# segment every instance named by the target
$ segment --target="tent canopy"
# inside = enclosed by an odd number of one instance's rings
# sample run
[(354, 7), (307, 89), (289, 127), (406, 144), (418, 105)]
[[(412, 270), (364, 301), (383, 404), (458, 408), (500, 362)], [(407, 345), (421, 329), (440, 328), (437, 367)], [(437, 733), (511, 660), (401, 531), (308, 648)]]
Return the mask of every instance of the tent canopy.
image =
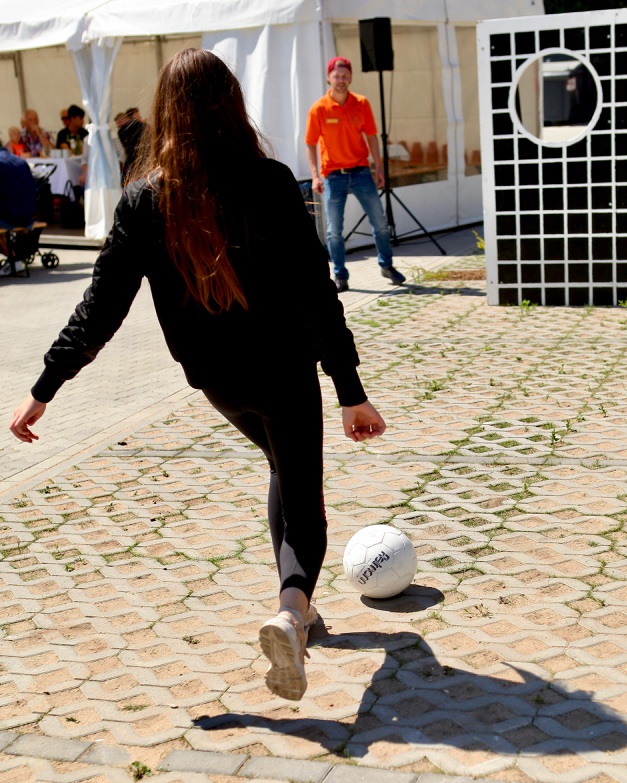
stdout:
[(57, 0), (53, 7), (39, 0), (23, 5), (15, 3), (10, 0), (0, 0), (0, 51), (17, 51), (27, 49), (33, 49), (64, 44), (72, 45), (80, 45), (86, 14), (98, 5), (97, 0)]
[(136, 37), (252, 28), (262, 26), (300, 23), (332, 18), (336, 20), (388, 16), (397, 21), (419, 21), (429, 23), (473, 23), (480, 19), (499, 17), (524, 16), (541, 12), (541, 4), (536, 0), (388, 0), (384, 3), (378, 0), (136, 0), (131, 4), (124, 0), (57, 0), (52, 4), (47, 0), (31, 0), (25, 5), (18, 5), (12, 0), (0, 0), (0, 51), (13, 51), (65, 44), (74, 49), (87, 42), (107, 37)]
[[(399, 166), (399, 186), (406, 187), (410, 208), (420, 208), (429, 227), (444, 227), (478, 219), (481, 215), (480, 178), (477, 105), (475, 24), (480, 19), (529, 15), (542, 12), (542, 0), (133, 0), (55, 0), (32, 0), (16, 11), (15, 0), (0, 0), (0, 73), (6, 78), (4, 111), (12, 124), (28, 104), (46, 110), (44, 128), (52, 119), (50, 95), (67, 105), (75, 88), (67, 72), (56, 66), (70, 51), (80, 86), (81, 99), (91, 119), (86, 204), (86, 237), (104, 238), (120, 188), (110, 124), (118, 53), (124, 64), (124, 82), (115, 85), (135, 105), (152, 94), (160, 64), (177, 49), (176, 38), (197, 38), (182, 45), (198, 45), (221, 56), (240, 78), (250, 115), (273, 146), (276, 155), (300, 177), (309, 175), (303, 139), (308, 108), (325, 90), (325, 61), (339, 48), (357, 64), (360, 48), (357, 20), (384, 16), (392, 19), (395, 50), (394, 101), (389, 117), (396, 147), (409, 161), (411, 171)], [(377, 115), (380, 109), (374, 74), (359, 74), (355, 68), (354, 89), (368, 96)], [(14, 85), (20, 90), (20, 104), (16, 101)], [(392, 102), (391, 80), (387, 92)]]

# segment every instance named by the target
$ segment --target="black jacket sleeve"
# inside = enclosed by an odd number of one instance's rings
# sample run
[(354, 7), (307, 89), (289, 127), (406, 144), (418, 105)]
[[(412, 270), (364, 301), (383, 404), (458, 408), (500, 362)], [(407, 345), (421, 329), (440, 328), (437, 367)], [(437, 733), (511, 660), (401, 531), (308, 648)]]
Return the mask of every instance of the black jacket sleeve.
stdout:
[(346, 324), (343, 307), (338, 297), (336, 286), (330, 275), (328, 256), (318, 237), (314, 222), (306, 207), (299, 186), (290, 170), (284, 165), (275, 163), (279, 180), (277, 189), (278, 197), (275, 205), (282, 224), (285, 228), (285, 242), (291, 253), (292, 259), (289, 269), (305, 321), (311, 328), (313, 338), (320, 356), (323, 371), (332, 378), (341, 406), (351, 406), (364, 402), (367, 398), (357, 372), (359, 360), (352, 333)]
[(92, 361), (121, 325), (129, 310), (141, 283), (143, 275), (140, 251), (137, 243), (128, 235), (134, 222), (133, 208), (125, 191), (116, 209), (112, 229), (95, 264), (92, 281), (68, 322), (44, 357), (45, 369), (33, 387), (32, 394), (40, 402), (49, 402), (64, 382), (71, 379), (85, 366)]

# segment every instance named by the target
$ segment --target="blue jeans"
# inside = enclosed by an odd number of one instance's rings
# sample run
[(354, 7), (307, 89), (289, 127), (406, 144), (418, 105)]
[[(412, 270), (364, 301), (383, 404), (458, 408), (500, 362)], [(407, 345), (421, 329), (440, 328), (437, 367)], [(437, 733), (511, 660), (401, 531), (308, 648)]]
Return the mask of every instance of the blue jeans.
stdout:
[[(18, 228), (16, 227), (22, 227), (22, 224), (19, 226), (15, 223), (10, 223), (1, 219), (0, 220), (0, 228), (11, 230)], [(33, 223), (32, 221), (23, 227), (25, 228), (29, 230), (32, 228)]]
[(336, 171), (329, 173), (325, 181), (323, 194), (327, 228), (327, 246), (333, 264), (334, 276), (339, 279), (348, 279), (349, 275), (345, 265), (346, 257), (345, 245), (343, 237), (344, 215), (346, 200), (349, 193), (355, 195), (368, 218), (373, 229), (373, 235), (378, 254), (378, 263), (383, 268), (390, 267), (393, 263), (389, 229), (376, 186), (368, 167), (361, 167), (347, 173), (343, 173)]

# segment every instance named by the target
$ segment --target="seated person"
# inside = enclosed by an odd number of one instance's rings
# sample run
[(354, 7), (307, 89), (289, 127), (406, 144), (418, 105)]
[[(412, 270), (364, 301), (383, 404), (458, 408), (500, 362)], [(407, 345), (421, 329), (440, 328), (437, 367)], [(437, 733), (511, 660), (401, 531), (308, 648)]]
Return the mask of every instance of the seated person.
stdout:
[[(62, 133), (67, 128), (69, 123), (68, 111), (67, 107), (60, 110), (60, 119), (63, 125), (62, 130), (58, 133)], [(59, 134), (57, 134), (56, 148), (58, 148)]]
[(5, 146), (11, 153), (20, 157), (29, 157), (21, 138), (21, 132), (19, 128), (15, 126), (11, 126), (8, 130), (9, 136), (9, 141)]
[(126, 181), (127, 176), (131, 173), (138, 155), (142, 136), (145, 126), (137, 108), (133, 107), (126, 110), (122, 118), (118, 122), (116, 114), (116, 123), (118, 126), (118, 135), (125, 152), (125, 159), (123, 167), (123, 181)]
[(85, 111), (80, 107), (76, 105), (70, 105), (67, 110), (68, 121), (67, 126), (58, 132), (56, 145), (58, 149), (70, 149), (73, 155), (81, 155), (83, 150), (83, 141), (89, 132), (83, 127), (85, 115)]
[(39, 157), (43, 155), (48, 155), (51, 147), (51, 142), (50, 135), (39, 126), (39, 118), (37, 112), (31, 109), (27, 109), (23, 116), (23, 122), (24, 128), (22, 132), (21, 139), (27, 153), (33, 157)]
[[(19, 227), (31, 228), (33, 224), (36, 210), (36, 187), (28, 164), (5, 148), (0, 148), (0, 228), (11, 229)], [(7, 235), (3, 233), (0, 236), (0, 253), (8, 255)], [(12, 268), (7, 264), (0, 271), (4, 274), (9, 274)], [(16, 272), (24, 267), (17, 261)]]
[[(126, 155), (118, 133), (116, 132), (112, 137), (113, 142), (120, 165), (120, 170), (122, 170)], [(114, 120), (117, 130), (119, 130), (126, 121), (126, 115), (124, 112), (120, 112), (115, 115)]]

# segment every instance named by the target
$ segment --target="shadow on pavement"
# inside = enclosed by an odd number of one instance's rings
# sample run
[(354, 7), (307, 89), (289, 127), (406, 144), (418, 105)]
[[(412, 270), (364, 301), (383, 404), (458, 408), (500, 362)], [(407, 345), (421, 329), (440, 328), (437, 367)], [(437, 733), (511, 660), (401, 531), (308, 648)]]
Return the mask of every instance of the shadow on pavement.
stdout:
[[(407, 613), (423, 611), (443, 601), (445, 596), (439, 589), (411, 584), (403, 592), (396, 596), (386, 599), (374, 599), (364, 596), (360, 596), (361, 603), (371, 608), (392, 613)], [(312, 634), (312, 639), (315, 638)]]
[[(275, 732), (319, 743), (330, 752), (357, 758), (366, 756), (372, 743), (443, 744), (467, 750), (510, 755), (553, 755), (619, 751), (627, 747), (627, 726), (619, 713), (597, 701), (593, 693), (548, 680), (518, 666), (495, 660), (493, 668), (499, 670), (499, 674), (489, 675), (441, 665), (424, 639), (413, 632), (354, 632), (333, 634), (319, 621), (310, 634), (309, 648), (344, 650), (352, 657), (357, 651), (384, 650), (385, 658), (365, 688), (356, 716), (340, 720), (317, 718), (273, 718), (258, 714), (229, 713), (215, 717), (201, 716), (193, 722), (195, 726), (206, 731), (239, 727)], [(390, 601), (362, 602), (375, 605), (380, 610), (406, 612), (417, 611), (416, 599), (422, 609), (438, 602), (437, 589), (428, 596), (423, 588), (413, 593), (409, 592)], [(337, 652), (330, 657), (329, 665), (342, 666), (348, 662)]]
[(49, 270), (42, 267), (31, 266), (30, 273), (30, 277), (14, 277), (8, 276), (0, 277), (2, 283), (21, 284), (33, 286), (67, 283), (76, 280), (83, 279), (87, 282), (91, 281), (93, 270), (93, 263), (86, 262), (82, 263), (63, 263), (54, 270)]
[(405, 284), (404, 288), (412, 295), (427, 295), (458, 294), (464, 296), (472, 296), (485, 297), (486, 293), (485, 289), (474, 288), (470, 286), (450, 285), (450, 281), (443, 281), (442, 286), (435, 283), (430, 285), (410, 284)]
[(459, 294), (463, 296), (474, 296), (485, 297), (487, 291), (466, 286), (434, 285), (425, 286), (407, 283), (401, 287), (390, 290), (386, 289), (357, 287), (351, 285), (350, 290), (352, 292), (364, 294), (377, 294), (383, 297), (399, 296), (406, 295), (430, 295)]

